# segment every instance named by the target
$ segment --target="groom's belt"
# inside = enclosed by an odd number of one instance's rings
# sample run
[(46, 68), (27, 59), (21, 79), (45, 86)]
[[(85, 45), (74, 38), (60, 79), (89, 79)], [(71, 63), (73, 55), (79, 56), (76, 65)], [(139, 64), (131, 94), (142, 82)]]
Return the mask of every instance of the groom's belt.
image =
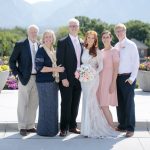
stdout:
[(123, 74), (118, 74), (118, 76), (128, 76), (132, 74), (130, 73), (121, 73)]

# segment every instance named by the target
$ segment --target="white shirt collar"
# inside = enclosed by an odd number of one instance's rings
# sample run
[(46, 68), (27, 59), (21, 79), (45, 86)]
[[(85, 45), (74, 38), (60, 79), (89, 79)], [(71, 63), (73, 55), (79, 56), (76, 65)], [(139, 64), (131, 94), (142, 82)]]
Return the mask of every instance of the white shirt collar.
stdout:
[(78, 40), (78, 36), (74, 36), (70, 34), (69, 35), (72, 41), (76, 40), (74, 39)]
[(127, 41), (127, 37), (126, 37), (121, 41), (119, 41), (119, 44), (124, 45), (125, 45), (126, 41)]
[(32, 45), (36, 43), (36, 42), (33, 43), (29, 38), (28, 41), (29, 39), (29, 44)]

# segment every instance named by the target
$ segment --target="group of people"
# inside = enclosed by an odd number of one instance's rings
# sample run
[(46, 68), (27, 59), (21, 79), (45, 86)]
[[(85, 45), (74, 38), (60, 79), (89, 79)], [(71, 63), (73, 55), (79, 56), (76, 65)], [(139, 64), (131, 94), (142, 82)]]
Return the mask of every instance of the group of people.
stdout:
[[(126, 37), (126, 26), (120, 23), (116, 25), (114, 31), (119, 41), (114, 48), (111, 44), (112, 38), (111, 32), (106, 30), (107, 31), (102, 32), (101, 37), (104, 47), (101, 51), (98, 47), (98, 36), (96, 32), (90, 30), (85, 35), (84, 43), (78, 36), (79, 28), (79, 21), (73, 17), (68, 23), (68, 28), (69, 34), (58, 41), (56, 50), (54, 47), (56, 40), (55, 33), (51, 30), (46, 30), (43, 34), (42, 41), (40, 44), (37, 40), (39, 29), (36, 25), (30, 25), (27, 30), (28, 37), (23, 41), (17, 42), (11, 55), (9, 62), (11, 70), (18, 80), (18, 107), (17, 111), (18, 115), (18, 128), (22, 136), (26, 136), (29, 132), (37, 132), (38, 135), (45, 136), (55, 136), (59, 132), (59, 136), (63, 137), (67, 135), (68, 131), (88, 137), (116, 137), (121, 132), (126, 132), (125, 136), (130, 137), (134, 135), (135, 121), (134, 90), (139, 65), (139, 55), (136, 45)], [(94, 71), (94, 79), (87, 82), (81, 82), (75, 75), (77, 68), (80, 68), (81, 64), (89, 65)], [(77, 127), (76, 116), (77, 118), (81, 94), (81, 91), (83, 93), (81, 123), (81, 132)], [(116, 128), (113, 122), (113, 118), (109, 106), (117, 106), (118, 125)], [(61, 99), (60, 133), (59, 131), (58, 120), (58, 90), (60, 89)], [(36, 130), (35, 126), (36, 110), (39, 105), (39, 112), (37, 128)]]

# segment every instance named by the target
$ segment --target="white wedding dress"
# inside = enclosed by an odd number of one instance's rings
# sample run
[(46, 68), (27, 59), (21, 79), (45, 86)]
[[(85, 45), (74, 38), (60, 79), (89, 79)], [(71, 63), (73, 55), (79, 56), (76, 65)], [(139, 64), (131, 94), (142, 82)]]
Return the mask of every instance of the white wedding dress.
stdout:
[(100, 108), (99, 102), (98, 102), (96, 94), (99, 84), (99, 72), (102, 70), (103, 66), (103, 61), (102, 56), (100, 50), (97, 50), (97, 56), (95, 57), (91, 57), (93, 56), (89, 55), (89, 51), (88, 49), (84, 49), (82, 57), (82, 63), (86, 65), (86, 64), (90, 64), (91, 66), (96, 72), (94, 79), (90, 81), (86, 82), (81, 82), (81, 84), (83, 95), (82, 108), (81, 127), (81, 135), (87, 136), (90, 137), (97, 137), (95, 138), (102, 137), (116, 137), (118, 134), (118, 132), (114, 131), (108, 124), (101, 109)]

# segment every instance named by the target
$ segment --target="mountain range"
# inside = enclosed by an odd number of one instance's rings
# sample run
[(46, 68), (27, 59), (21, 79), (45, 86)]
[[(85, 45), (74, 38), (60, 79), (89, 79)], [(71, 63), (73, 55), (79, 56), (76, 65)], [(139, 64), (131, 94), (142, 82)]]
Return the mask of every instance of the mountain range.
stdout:
[(68, 19), (77, 16), (86, 16), (90, 18), (93, 18), (100, 19), (105, 22), (110, 24), (114, 24), (120, 22), (126, 22), (130, 20), (141, 20), (141, 21), (150, 23), (150, 15), (149, 11), (150, 1), (148, 0), (122, 0), (124, 1), (118, 0), (60, 0), (42, 1), (37, 3), (31, 4), (30, 4), (23, 0), (0, 0), (1, 5), (0, 6), (0, 27), (5, 28), (11, 28), (16, 26), (25, 27), (26, 27), (30, 24), (36, 24), (40, 27), (47, 28), (45, 27), (56, 28), (67, 24)]

